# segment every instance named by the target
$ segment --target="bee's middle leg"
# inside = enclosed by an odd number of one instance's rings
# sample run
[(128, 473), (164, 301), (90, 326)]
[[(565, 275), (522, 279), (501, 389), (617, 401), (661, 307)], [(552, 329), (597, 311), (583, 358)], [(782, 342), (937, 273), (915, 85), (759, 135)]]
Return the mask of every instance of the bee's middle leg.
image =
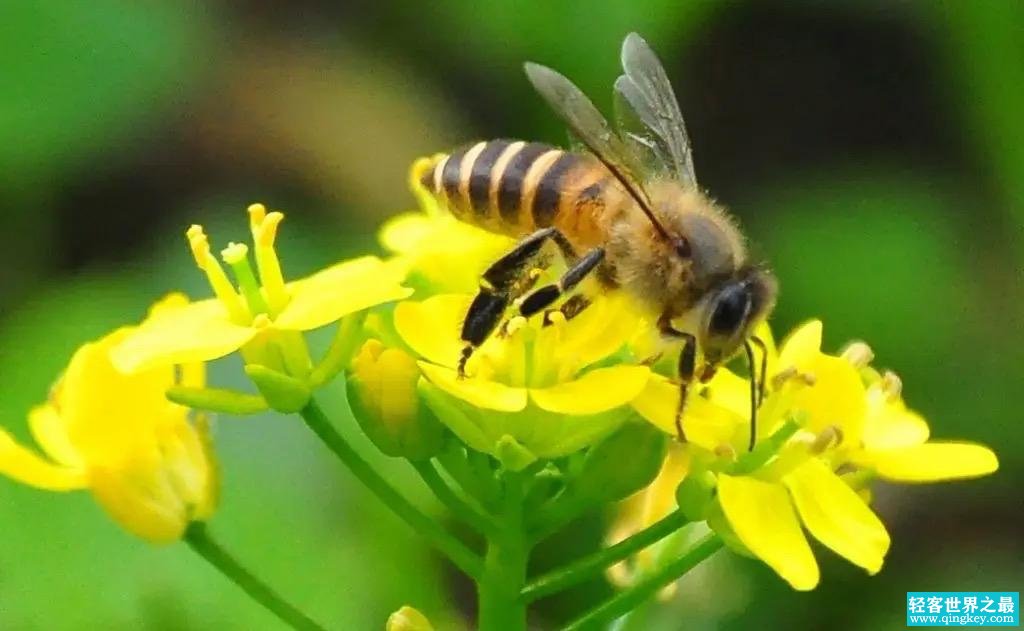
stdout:
[(516, 247), (490, 266), (483, 274), (479, 292), (471, 304), (463, 324), (461, 338), (466, 343), (458, 363), (459, 376), (464, 376), (466, 364), (475, 350), (493, 333), (506, 309), (514, 299), (531, 289), (538, 277), (531, 272), (541, 257), (544, 245), (550, 241), (554, 242), (565, 259), (574, 268), (577, 263), (577, 257), (566, 237), (555, 228), (544, 228), (526, 237)]
[[(603, 248), (597, 248), (588, 252), (571, 265), (556, 283), (543, 286), (527, 294), (519, 306), (520, 314), (527, 318), (547, 308), (567, 292), (575, 287), (585, 278), (595, 270), (604, 259), (605, 253)], [(568, 309), (576, 309), (574, 316), (588, 304), (581, 296), (581, 301), (573, 302), (575, 295), (566, 305), (572, 304)]]

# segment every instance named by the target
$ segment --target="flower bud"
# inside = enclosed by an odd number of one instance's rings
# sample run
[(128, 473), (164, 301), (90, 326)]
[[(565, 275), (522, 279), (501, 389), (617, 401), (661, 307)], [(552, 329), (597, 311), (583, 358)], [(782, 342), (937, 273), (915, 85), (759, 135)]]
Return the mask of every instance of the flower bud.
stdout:
[(417, 460), (427, 459), (439, 452), (442, 446), (444, 435), (443, 427), (433, 414), (419, 399), (417, 389), (420, 372), (415, 360), (401, 349), (384, 347), (380, 341), (371, 339), (364, 344), (352, 363), (347, 388), (348, 401), (357, 421), (370, 440), (386, 455)]
[(386, 624), (386, 631), (433, 631), (433, 627), (425, 616), (417, 610), (409, 606), (404, 606), (390, 615)]
[(657, 476), (666, 454), (666, 435), (650, 424), (629, 422), (589, 450), (581, 467), (580, 473), (572, 483), (577, 494), (597, 503), (601, 503), (620, 500), (645, 487)]

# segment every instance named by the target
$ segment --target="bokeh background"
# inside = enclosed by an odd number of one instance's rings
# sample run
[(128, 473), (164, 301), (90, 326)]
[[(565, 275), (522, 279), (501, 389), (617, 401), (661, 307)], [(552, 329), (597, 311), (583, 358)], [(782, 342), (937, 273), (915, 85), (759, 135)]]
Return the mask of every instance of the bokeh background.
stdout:
[[(877, 507), (893, 533), (893, 548), (883, 573), (874, 578), (822, 552), (824, 581), (813, 594), (794, 593), (759, 563), (723, 553), (686, 579), (676, 599), (633, 622), (636, 629), (902, 629), (906, 590), (1021, 589), (1024, 576), (1021, 382), (1024, 341), (1024, 4), (1010, 0), (961, 2), (540, 2), (450, 0), (416, 4), (396, 0), (163, 2), (9, 0), (0, 11), (0, 424), (25, 439), (25, 411), (44, 395), (75, 346), (141, 314), (148, 303), (174, 287), (205, 295), (182, 236), (188, 223), (202, 220), (219, 243), (246, 236), (244, 206), (257, 199), (289, 213), (280, 245), (288, 271), (296, 276), (353, 253), (376, 249), (373, 231), (387, 215), (412, 207), (405, 174), (413, 158), (483, 137), (517, 137), (562, 143), (565, 133), (530, 90), (519, 65), (527, 58), (556, 66), (607, 107), (623, 34), (638, 29), (662, 55), (688, 121), (701, 183), (737, 213), (759, 252), (772, 261), (783, 286), (775, 323), (782, 330), (810, 316), (822, 316), (830, 348), (857, 337), (871, 341), (881, 364), (901, 373), (909, 403), (927, 415), (938, 437), (968, 437), (994, 446), (1003, 464), (998, 475), (973, 483), (879, 489)], [(465, 628), (473, 607), (472, 589), (343, 472), (294, 418), (220, 419), (217, 430), (225, 477), (224, 502), (210, 528), (235, 552), (314, 617), (340, 629), (377, 629), (401, 604), (415, 604), (443, 628)], [(277, 623), (180, 544), (157, 549), (128, 537), (103, 515), (86, 494), (45, 494), (0, 479), (0, 629), (276, 629)], [(540, 566), (548, 566), (600, 542), (606, 516), (592, 515), (540, 550)], [(542, 605), (534, 622), (551, 629), (609, 591), (597, 580)], [(427, 509), (441, 513), (400, 464), (379, 460)], [(228, 362), (213, 379), (231, 386), (239, 367)], [(347, 412), (336, 395), (326, 403), (341, 418)]]

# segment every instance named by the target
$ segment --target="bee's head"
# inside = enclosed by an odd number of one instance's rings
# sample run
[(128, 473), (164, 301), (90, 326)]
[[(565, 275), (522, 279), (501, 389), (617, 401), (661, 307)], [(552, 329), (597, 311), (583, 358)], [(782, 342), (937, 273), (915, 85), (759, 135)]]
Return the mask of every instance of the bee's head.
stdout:
[(714, 286), (703, 299), (699, 327), (701, 345), (707, 365), (714, 366), (728, 359), (735, 354), (752, 333), (754, 327), (768, 316), (774, 306), (777, 290), (777, 282), (773, 274), (764, 268), (754, 266), (741, 269), (734, 275)]

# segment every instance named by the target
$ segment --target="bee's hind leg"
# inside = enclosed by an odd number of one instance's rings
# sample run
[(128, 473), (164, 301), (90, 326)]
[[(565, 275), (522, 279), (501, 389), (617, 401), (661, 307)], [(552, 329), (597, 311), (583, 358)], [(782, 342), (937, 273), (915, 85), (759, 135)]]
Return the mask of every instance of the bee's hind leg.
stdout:
[(496, 329), (505, 311), (514, 299), (530, 290), (540, 275), (538, 260), (546, 243), (553, 241), (563, 256), (571, 266), (566, 276), (578, 265), (576, 255), (566, 237), (555, 228), (546, 228), (537, 231), (522, 240), (517, 246), (494, 263), (484, 272), (480, 285), (480, 289), (470, 306), (462, 326), (461, 339), (466, 343), (458, 362), (459, 377), (464, 377), (466, 366), (473, 353)]

